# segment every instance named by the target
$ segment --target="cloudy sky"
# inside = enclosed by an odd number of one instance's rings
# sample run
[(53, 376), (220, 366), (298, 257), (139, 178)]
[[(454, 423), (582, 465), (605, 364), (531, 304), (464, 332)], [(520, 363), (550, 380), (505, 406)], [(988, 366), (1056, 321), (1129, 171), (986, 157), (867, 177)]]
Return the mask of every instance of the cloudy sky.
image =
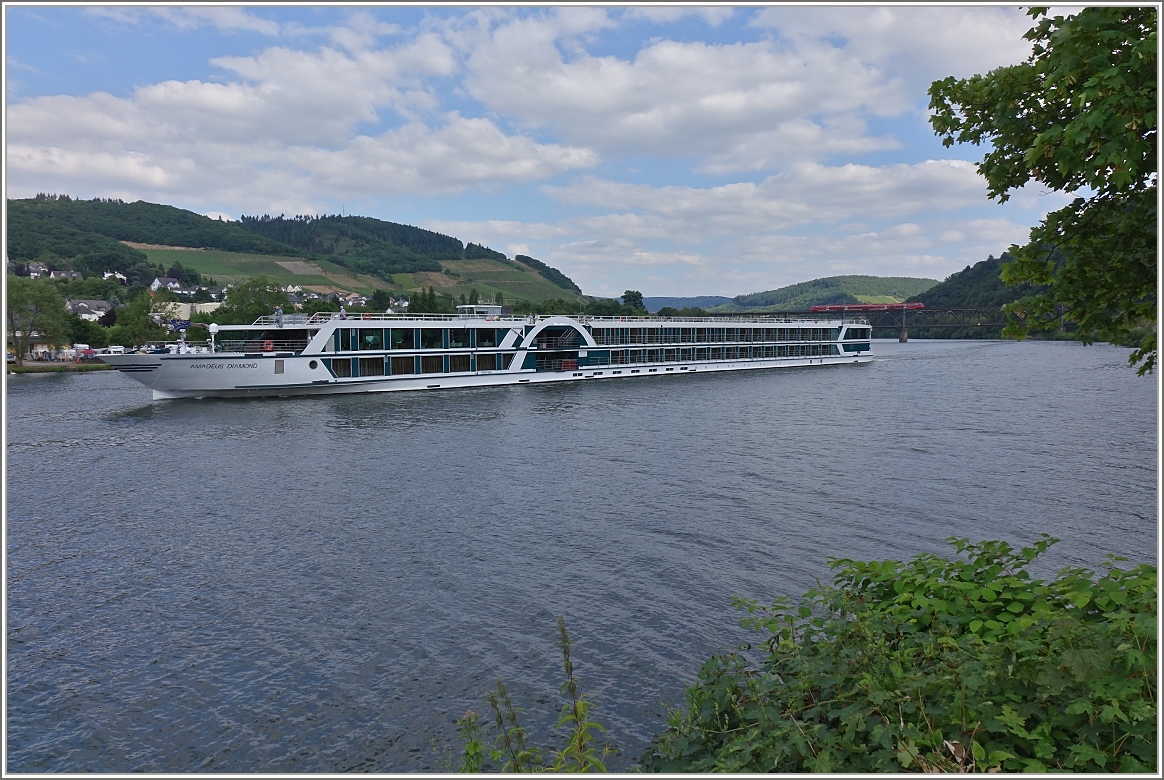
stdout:
[(350, 213), (425, 227), (503, 251), (531, 255), (564, 271), (592, 295), (615, 295), (630, 287), (649, 295), (735, 295), (836, 274), (944, 277), (1024, 239), (1030, 226), (1065, 201), (1057, 194), (1030, 187), (1001, 205), (991, 201), (974, 167), (982, 149), (941, 146), (927, 123), (927, 87), (936, 78), (966, 76), (1021, 61), (1030, 51), (1021, 36), (1031, 25), (1018, 7), (495, 7), (47, 7), (5, 5), (7, 197), (47, 192), (167, 203), (210, 215)]

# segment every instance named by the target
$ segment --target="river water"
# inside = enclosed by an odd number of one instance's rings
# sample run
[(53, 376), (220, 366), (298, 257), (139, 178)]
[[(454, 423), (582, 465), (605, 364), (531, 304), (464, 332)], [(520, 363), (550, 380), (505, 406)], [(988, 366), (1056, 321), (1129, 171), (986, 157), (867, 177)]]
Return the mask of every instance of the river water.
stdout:
[(300, 399), (151, 402), (148, 390), (116, 372), (7, 378), (7, 740), (8, 772), (439, 772), (465, 709), (488, 712), (484, 694), (503, 677), (538, 744), (554, 744), (561, 675), (555, 620), (564, 615), (573, 638), (576, 675), (620, 752), (608, 765), (628, 770), (709, 655), (746, 640), (729, 599), (797, 594), (828, 574), (828, 556), (880, 559), (943, 551), (950, 536), (1029, 543), (1044, 531), (1062, 539), (1041, 562), (1043, 577), (1066, 565), (1101, 566), (1107, 553), (1156, 562), (1156, 383), (1127, 369), (1125, 349), (1064, 343), (877, 341), (872, 364), (470, 390)]

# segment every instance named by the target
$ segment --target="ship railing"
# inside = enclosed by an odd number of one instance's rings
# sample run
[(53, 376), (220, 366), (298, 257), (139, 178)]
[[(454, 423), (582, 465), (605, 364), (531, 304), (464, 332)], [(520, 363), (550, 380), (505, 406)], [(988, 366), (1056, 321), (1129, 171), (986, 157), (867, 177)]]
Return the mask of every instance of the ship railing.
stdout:
[(538, 359), (535, 365), (537, 371), (573, 371), (579, 368), (577, 359)]
[(212, 343), (208, 340), (188, 340), (184, 341), (150, 341), (136, 350), (126, 350), (127, 353), (133, 351), (151, 353), (192, 354), (208, 354), (212, 352)]
[(301, 352), (306, 346), (306, 342), (302, 340), (252, 339), (241, 340), (219, 339), (215, 345), (215, 352), (237, 352), (250, 353), (273, 352)]

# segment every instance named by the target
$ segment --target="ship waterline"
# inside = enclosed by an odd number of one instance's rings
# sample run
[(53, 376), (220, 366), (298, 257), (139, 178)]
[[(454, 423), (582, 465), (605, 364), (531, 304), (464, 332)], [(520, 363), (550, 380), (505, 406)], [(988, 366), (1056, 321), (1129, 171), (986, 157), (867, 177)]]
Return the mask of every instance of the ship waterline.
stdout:
[(205, 344), (182, 341), (122, 355), (102, 355), (102, 359), (151, 389), (154, 398), (285, 396), (401, 391), (654, 376), (868, 362), (871, 330), (863, 318), (796, 319), (765, 317), (711, 318), (544, 316), (502, 316), (499, 306), (463, 307), (458, 315), (363, 314), (346, 317), (331, 313), (261, 317), (251, 325), (211, 325), (211, 337)]

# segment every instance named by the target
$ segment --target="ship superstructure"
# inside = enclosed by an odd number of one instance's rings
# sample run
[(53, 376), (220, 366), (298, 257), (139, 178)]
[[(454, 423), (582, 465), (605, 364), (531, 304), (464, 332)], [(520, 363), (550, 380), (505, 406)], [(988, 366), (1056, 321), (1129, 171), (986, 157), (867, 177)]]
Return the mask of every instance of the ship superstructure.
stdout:
[(151, 388), (154, 398), (280, 396), (449, 388), (868, 362), (871, 326), (862, 317), (825, 315), (818, 319), (766, 317), (619, 317), (504, 315), (497, 306), (462, 306), (457, 315), (403, 314), (296, 314), (261, 317), (251, 325), (210, 325), (210, 338), (204, 342), (181, 341), (121, 355), (102, 355), (102, 359)]

